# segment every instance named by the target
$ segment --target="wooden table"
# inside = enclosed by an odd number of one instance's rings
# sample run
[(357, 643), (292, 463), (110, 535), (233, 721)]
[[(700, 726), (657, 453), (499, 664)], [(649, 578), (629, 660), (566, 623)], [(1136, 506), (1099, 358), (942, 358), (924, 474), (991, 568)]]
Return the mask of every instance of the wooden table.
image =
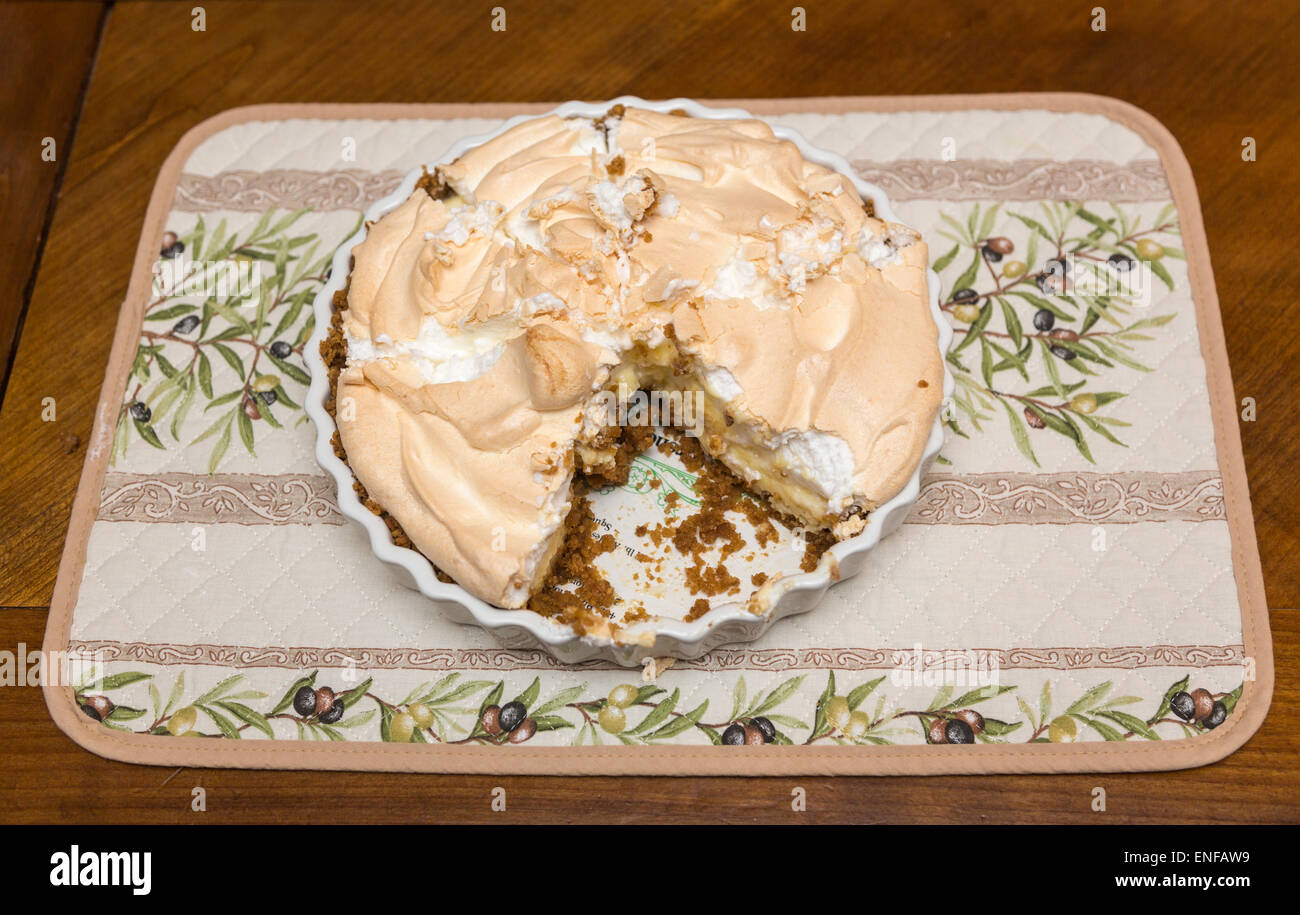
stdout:
[[(791, 4), (717, 2), (679, 13), (653, 2), (507, 4), (507, 29), (491, 30), (491, 4), (209, 2), (205, 32), (192, 30), (192, 1), (0, 5), (1, 123), (0, 154), (0, 371), (6, 368), (0, 426), (0, 649), (39, 646), (102, 373), (151, 187), (164, 158), (187, 128), (228, 107), (260, 102), (540, 101), (617, 95), (722, 97), (1070, 90), (1116, 95), (1144, 107), (1172, 129), (1190, 159), (1204, 208), (1238, 397), (1255, 397), (1258, 419), (1242, 428), (1277, 654), (1277, 685), (1268, 721), (1247, 746), (1219, 765), (1187, 772), (1141, 775), (903, 779), (538, 779), (157, 769), (108, 762), (80, 749), (53, 727), (37, 688), (0, 688), (0, 818), (12, 821), (451, 821), (1006, 822), (1300, 821), (1300, 611), (1300, 582), (1300, 438), (1293, 432), (1300, 346), (1289, 312), (1300, 286), (1294, 239), (1300, 211), (1293, 161), (1300, 139), (1295, 113), (1293, 48), (1300, 43), (1300, 9), (1285, 0), (1226, 5), (1208, 2), (1107, 4), (1107, 31), (1093, 32), (1091, 4), (1042, 5), (1032, 0), (979, 4), (917, 0), (806, 4), (807, 32), (791, 30)], [(499, 783), (508, 787), (508, 813), (490, 813), (490, 790)], [(789, 793), (796, 782), (808, 791), (807, 813), (792, 813)], [(207, 788), (208, 813), (188, 810), (194, 785)], [(1107, 813), (1090, 812), (1093, 785), (1108, 789)], [(1241, 160), (1246, 135), (1258, 143), (1258, 161)], [(43, 398), (55, 397), (57, 419), (42, 421)], [(44, 137), (54, 137), (56, 161), (39, 157)]]

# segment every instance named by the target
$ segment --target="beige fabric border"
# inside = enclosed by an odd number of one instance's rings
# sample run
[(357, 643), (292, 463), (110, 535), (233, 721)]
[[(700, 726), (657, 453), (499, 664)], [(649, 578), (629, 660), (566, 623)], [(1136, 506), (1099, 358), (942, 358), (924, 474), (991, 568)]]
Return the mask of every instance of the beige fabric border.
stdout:
[[(83, 747), (103, 756), (139, 764), (510, 774), (625, 775), (856, 775), (1169, 770), (1204, 765), (1221, 759), (1242, 746), (1263, 722), (1273, 693), (1274, 667), (1267, 609), (1223, 331), (1199, 201), (1188, 161), (1171, 133), (1150, 114), (1119, 99), (1080, 93), (1020, 93), (1000, 95), (860, 97), (748, 100), (702, 100), (707, 104), (743, 107), (756, 114), (924, 110), (1050, 110), (1100, 114), (1135, 131), (1160, 154), (1180, 216), (1207, 380), (1242, 618), (1245, 656), (1255, 660), (1257, 679), (1248, 683), (1234, 713), (1222, 727), (1191, 739), (1158, 742), (896, 747), (751, 747), (737, 753), (711, 747), (444, 747), (425, 745), (217, 741), (187, 742), (160, 736), (128, 734), (105, 728), (78, 711), (70, 686), (44, 685), (47, 704), (57, 725)], [(101, 393), (101, 398), (70, 522), (44, 641), (45, 652), (65, 649), (109, 455), (116, 399), (129, 368), (149, 287), (152, 253), (175, 195), (182, 168), (199, 142), (238, 123), (296, 118), (424, 118), (503, 117), (549, 110), (553, 104), (261, 105), (228, 110), (197, 125), (183, 137), (161, 168), (146, 214)]]

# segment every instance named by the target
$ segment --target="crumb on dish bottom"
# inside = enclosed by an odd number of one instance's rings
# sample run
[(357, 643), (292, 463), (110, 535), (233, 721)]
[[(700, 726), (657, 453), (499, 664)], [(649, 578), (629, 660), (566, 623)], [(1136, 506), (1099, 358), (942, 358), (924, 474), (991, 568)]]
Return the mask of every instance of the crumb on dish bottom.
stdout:
[[(756, 531), (758, 546), (766, 546), (780, 539), (776, 524), (792, 530), (804, 527), (799, 521), (774, 509), (763, 496), (752, 493), (728, 467), (706, 454), (695, 438), (669, 430), (663, 430), (674, 437), (660, 445), (677, 454), (688, 471), (697, 474), (695, 490), (701, 501), (698, 510), (676, 523), (664, 522), (636, 527), (635, 535), (648, 538), (657, 546), (667, 543), (688, 563), (685, 574), (687, 588), (697, 597), (682, 619), (690, 623), (711, 610), (710, 597), (743, 598), (741, 581), (726, 567), (726, 559), (749, 545), (728, 514), (742, 515)], [(594, 563), (596, 558), (616, 548), (614, 536), (598, 533), (588, 494), (590, 489), (626, 483), (632, 459), (653, 444), (653, 432), (645, 427), (620, 427), (614, 471), (604, 464), (598, 474), (580, 474), (575, 483), (574, 502), (564, 526), (565, 533), (547, 576), (526, 606), (533, 611), (574, 628), (579, 634), (618, 633), (609, 611), (620, 598)], [(837, 541), (831, 532), (805, 529), (805, 550), (799, 567), (805, 572), (816, 569), (825, 551)], [(623, 614), (624, 625), (649, 619), (645, 610), (635, 607)], [(768, 580), (766, 573), (759, 573), (751, 580), (756, 589)], [(711, 565), (706, 557), (716, 549), (720, 555)]]

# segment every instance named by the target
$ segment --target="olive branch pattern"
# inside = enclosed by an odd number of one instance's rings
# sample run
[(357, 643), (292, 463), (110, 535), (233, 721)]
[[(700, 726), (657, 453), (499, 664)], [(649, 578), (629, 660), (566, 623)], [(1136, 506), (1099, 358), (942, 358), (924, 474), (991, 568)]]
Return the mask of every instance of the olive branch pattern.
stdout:
[[(954, 243), (932, 266), (942, 275), (955, 265), (967, 265), (948, 281), (941, 306), (954, 320), (956, 335), (946, 358), (955, 371), (956, 391), (944, 420), (955, 434), (969, 438), (966, 424), (979, 433), (1003, 408), (1018, 450), (1038, 467), (1031, 433), (1044, 429), (1065, 436), (1090, 463), (1095, 463), (1088, 433), (1125, 448), (1118, 431), (1132, 424), (1118, 417), (1097, 412), (1126, 396), (1124, 392), (1104, 388), (1105, 375), (1120, 365), (1143, 373), (1151, 370), (1135, 356), (1138, 345), (1154, 338), (1148, 333), (1171, 322), (1175, 314), (1140, 316), (1132, 285), (1121, 282), (1143, 266), (1172, 291), (1175, 282), (1162, 260), (1184, 258), (1184, 252), (1171, 242), (1180, 235), (1173, 203), (1167, 204), (1150, 223), (1111, 203), (1106, 217), (1079, 202), (1041, 202), (1031, 214), (995, 206), (971, 206), (964, 221), (944, 212), (938, 234)], [(1011, 258), (1018, 248), (1010, 237), (993, 235), (1000, 214), (1016, 221), (1024, 241), (1024, 260)], [(1066, 276), (1070, 263), (1090, 281), (1081, 288)], [(968, 367), (966, 360), (978, 353), (978, 369)]]
[[(417, 686), (395, 702), (382, 696), (369, 676), (355, 687), (335, 689), (319, 683), (319, 669), (294, 679), (272, 706), (266, 693), (242, 687), (245, 675), (235, 674), (191, 698), (184, 670), (175, 677), (165, 702), (152, 674), (131, 670), (103, 676), (75, 688), (75, 697), (84, 714), (114, 730), (181, 737), (239, 739), (246, 738), (494, 745), (524, 743), (544, 731), (572, 731), (568, 745), (699, 743), (701, 735), (714, 745), (860, 745), (1012, 743), (1062, 743), (1083, 740), (1123, 741), (1191, 738), (1220, 726), (1234, 711), (1244, 685), (1220, 694), (1189, 686), (1189, 675), (1173, 683), (1157, 700), (1113, 693), (1113, 681), (1100, 681), (1060, 709), (1048, 679), (1031, 706), (1014, 685), (986, 684), (958, 693), (953, 683), (939, 687), (930, 703), (920, 707), (890, 697), (886, 673), (841, 690), (832, 670), (816, 702), (796, 698), (808, 674), (791, 677), (771, 688), (750, 693), (743, 674), (734, 683), (729, 711), (710, 720), (711, 699), (685, 708), (680, 690), (652, 684), (621, 683), (601, 696), (584, 683), (559, 689), (542, 700), (542, 679), (536, 677), (507, 701), (507, 680), (464, 680), (458, 671)], [(120, 693), (143, 683), (148, 701), (132, 706)], [(1143, 704), (1154, 711), (1147, 715), (1133, 713)], [(272, 724), (287, 723), (278, 734)]]
[[(275, 412), (300, 413), (301, 406), (289, 392), (310, 384), (300, 360), (315, 323), (310, 304), (328, 276), (335, 245), (323, 245), (317, 232), (292, 235), (291, 231), (309, 209), (288, 211), (267, 210), (247, 233), (228, 232), (225, 218), (209, 230), (201, 214), (188, 234), (165, 233), (160, 264), (188, 254), (181, 276), (155, 292), (145, 309), (140, 339), (116, 421), (111, 460), (115, 465), (135, 439), (165, 451), (171, 442), (189, 446), (212, 439), (206, 470), (214, 472), (229, 448), (235, 430), (249, 454), (255, 454), (256, 423), (279, 429), (285, 423)], [(226, 292), (202, 288), (203, 272), (239, 267), (258, 271), (257, 281)], [(220, 411), (206, 429), (186, 441), (185, 421), (197, 405), (201, 414)], [(235, 386), (219, 393), (214, 381), (214, 360), (218, 358), (235, 373)]]

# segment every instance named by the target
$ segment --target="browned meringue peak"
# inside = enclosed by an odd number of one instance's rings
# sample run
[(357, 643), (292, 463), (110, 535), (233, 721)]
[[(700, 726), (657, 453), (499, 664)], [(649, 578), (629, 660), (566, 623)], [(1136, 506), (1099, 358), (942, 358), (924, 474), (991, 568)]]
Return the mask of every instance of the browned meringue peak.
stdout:
[(586, 342), (575, 334), (556, 325), (538, 323), (506, 343), (502, 354), (487, 372), (470, 381), (430, 384), (410, 361), (378, 359), (359, 366), (364, 379), (398, 401), (411, 412), (435, 414), (450, 423), (473, 449), (499, 451), (512, 448), (542, 425), (543, 414), (575, 406), (590, 394), (600, 368), (602, 348)]
[(419, 191), (368, 229), (365, 239), (355, 247), (348, 299), (349, 307), (345, 316), (347, 332), (352, 336), (409, 340), (417, 337), (422, 316), (432, 309), (434, 289), (428, 272), (429, 246), (424, 237), (426, 233), (444, 225), (451, 216), (447, 205)]
[(523, 604), (567, 503), (573, 441), (583, 431), (583, 406), (636, 340), (660, 341), (668, 326), (730, 412), (773, 449), (800, 435), (829, 437), (848, 453), (850, 479), (826, 485), (826, 514), (880, 504), (904, 486), (921, 454), (941, 395), (942, 369), (925, 284), (926, 249), (914, 231), (866, 216), (858, 192), (844, 176), (808, 161), (761, 122), (683, 118), (631, 108), (605, 131), (588, 119), (549, 116), (525, 122), (439, 169), (456, 196), (440, 202), (419, 191), (372, 226), (356, 248), (346, 325), (353, 352), (339, 395), (355, 397), (355, 413), (340, 412), (340, 431), (356, 475), (423, 551), (474, 594), (507, 607)]
[(468, 381), (430, 385), (409, 361), (381, 358), (344, 370), (338, 382), (338, 425), (354, 471), (374, 499), (403, 524), (413, 541), (470, 592), (506, 606), (520, 606), (527, 599), (536, 570), (527, 566), (537, 546), (557, 529), (565, 514), (572, 467), (570, 449), (582, 406), (601, 369), (601, 349), (556, 326), (538, 323), (508, 342), (496, 363), (486, 373)]

